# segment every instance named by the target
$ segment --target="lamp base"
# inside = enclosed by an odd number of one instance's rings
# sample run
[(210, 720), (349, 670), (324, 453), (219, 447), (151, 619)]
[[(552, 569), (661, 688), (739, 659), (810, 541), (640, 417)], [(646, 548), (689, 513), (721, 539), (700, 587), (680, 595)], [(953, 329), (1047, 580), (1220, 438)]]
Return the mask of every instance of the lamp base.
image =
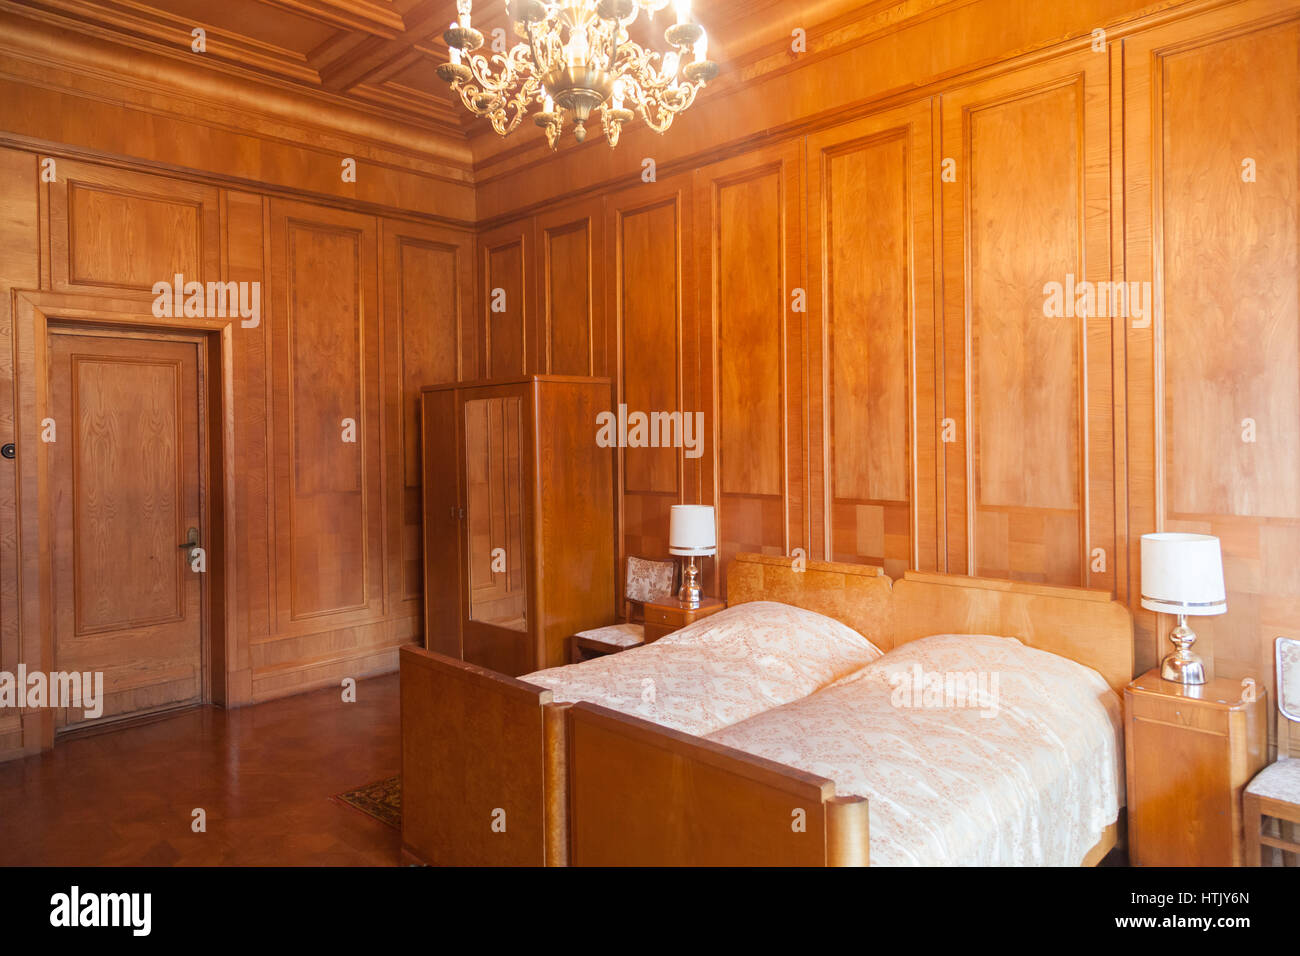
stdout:
[(683, 582), (678, 594), (679, 601), (688, 608), (693, 609), (700, 607), (702, 597), (702, 590), (698, 581), (698, 570), (695, 563), (695, 556), (690, 556), (688, 566), (684, 571)]
[(1189, 685), (1200, 685), (1206, 683), (1204, 664), (1201, 658), (1190, 650), (1196, 639), (1195, 633), (1187, 627), (1185, 615), (1179, 615), (1179, 624), (1169, 635), (1176, 648), (1175, 652), (1163, 658), (1161, 669), (1161, 676), (1163, 680)]

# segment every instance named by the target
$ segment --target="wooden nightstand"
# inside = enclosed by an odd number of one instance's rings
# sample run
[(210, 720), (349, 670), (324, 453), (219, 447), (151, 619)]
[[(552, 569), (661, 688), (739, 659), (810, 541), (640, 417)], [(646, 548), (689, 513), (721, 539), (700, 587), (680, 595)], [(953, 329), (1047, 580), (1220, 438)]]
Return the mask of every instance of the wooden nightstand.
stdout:
[(1257, 687), (1255, 701), (1244, 701), (1241, 681), (1218, 678), (1198, 687), (1162, 681), (1157, 668), (1134, 680), (1125, 690), (1125, 711), (1129, 853), (1133, 865), (1162, 866), (1236, 866), (1244, 864), (1242, 790), (1267, 760), (1267, 707), (1264, 689)]
[(649, 644), (670, 633), (711, 615), (726, 608), (726, 601), (708, 597), (702, 599), (699, 608), (690, 608), (676, 600), (666, 600), (656, 603), (644, 603), (645, 643)]

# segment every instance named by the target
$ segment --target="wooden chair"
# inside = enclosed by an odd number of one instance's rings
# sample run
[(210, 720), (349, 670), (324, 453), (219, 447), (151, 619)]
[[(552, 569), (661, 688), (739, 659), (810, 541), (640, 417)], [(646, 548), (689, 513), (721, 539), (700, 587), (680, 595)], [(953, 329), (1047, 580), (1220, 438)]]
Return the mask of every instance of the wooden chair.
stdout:
[(643, 606), (645, 602), (670, 596), (673, 591), (677, 564), (670, 560), (654, 560), (630, 556), (626, 560), (625, 593), (628, 603), (628, 621), (580, 632), (570, 638), (570, 661), (576, 663), (594, 656), (618, 652), (644, 643), (644, 619)]
[[(1247, 865), (1261, 866), (1264, 846), (1280, 852), (1283, 865), (1297, 865), (1300, 861), (1300, 844), (1297, 840), (1297, 829), (1300, 825), (1300, 760), (1290, 757), (1291, 723), (1300, 721), (1300, 640), (1279, 637), (1276, 642), (1278, 722), (1278, 761), (1264, 768), (1247, 786), (1243, 796), (1243, 808)], [(1270, 833), (1263, 832), (1265, 817), (1277, 824), (1275, 829), (1270, 822)]]

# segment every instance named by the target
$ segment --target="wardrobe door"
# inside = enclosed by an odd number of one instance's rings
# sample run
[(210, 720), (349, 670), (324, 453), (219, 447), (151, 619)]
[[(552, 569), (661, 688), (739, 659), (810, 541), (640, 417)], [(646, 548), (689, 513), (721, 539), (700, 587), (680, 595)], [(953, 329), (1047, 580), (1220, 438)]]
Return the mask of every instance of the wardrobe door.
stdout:
[(946, 496), (946, 571), (1051, 584), (1113, 588), (1117, 561), (1112, 366), (1122, 317), (1102, 295), (1110, 285), (1109, 56), (1089, 50), (986, 79), (941, 97), (941, 170), (945, 387), (939, 427)]
[(463, 639), (465, 660), (513, 676), (535, 669), (536, 645), (530, 635), (530, 608), (528, 598), (529, 543), (527, 498), (531, 465), (531, 405), (524, 389), (489, 389), (463, 393), (459, 415), (463, 432), (461, 451), (464, 505), (463, 532), (466, 544)]

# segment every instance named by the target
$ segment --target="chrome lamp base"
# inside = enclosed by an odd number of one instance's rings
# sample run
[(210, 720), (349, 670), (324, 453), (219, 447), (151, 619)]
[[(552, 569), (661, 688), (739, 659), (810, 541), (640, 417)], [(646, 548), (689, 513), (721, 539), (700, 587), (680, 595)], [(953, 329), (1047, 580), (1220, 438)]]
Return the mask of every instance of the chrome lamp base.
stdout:
[(1186, 615), (1179, 615), (1179, 625), (1170, 633), (1170, 639), (1177, 649), (1162, 660), (1161, 675), (1163, 680), (1189, 685), (1198, 685), (1207, 683), (1202, 659), (1190, 650), (1196, 639), (1196, 635), (1186, 624)]
[(679, 601), (688, 608), (694, 609), (700, 606), (702, 598), (702, 591), (699, 581), (695, 558), (692, 554), (689, 558), (689, 562), (683, 573), (683, 582), (678, 594)]

